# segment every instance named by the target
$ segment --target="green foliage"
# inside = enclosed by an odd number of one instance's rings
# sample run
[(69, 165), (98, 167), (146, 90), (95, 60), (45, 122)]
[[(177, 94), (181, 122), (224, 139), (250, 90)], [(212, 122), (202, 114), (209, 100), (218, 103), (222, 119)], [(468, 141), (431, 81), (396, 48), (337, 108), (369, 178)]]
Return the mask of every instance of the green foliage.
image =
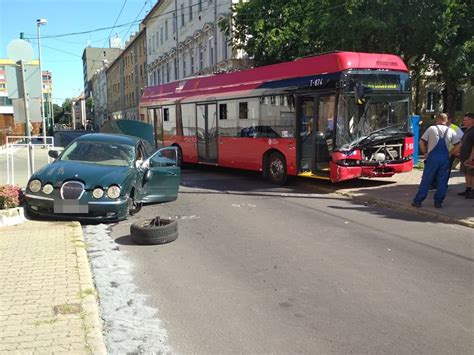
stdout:
[(61, 106), (55, 104), (54, 107), (55, 123), (64, 124), (69, 124), (71, 120), (70, 118), (71, 116), (72, 99), (65, 99), (65, 100)]
[(474, 75), (474, 6), (472, 1), (463, 0), (286, 0), (267, 1), (263, 0), (251, 0), (247, 2), (242, 1), (234, 5), (234, 16), (231, 23), (222, 24), (229, 35), (233, 25), (232, 45), (237, 49), (244, 49), (254, 61), (257, 66), (295, 59), (302, 56), (338, 50), (393, 53), (401, 56), (408, 64), (415, 79), (428, 68), (436, 70), (445, 84), (447, 111), (453, 110), (456, 85), (460, 79)]

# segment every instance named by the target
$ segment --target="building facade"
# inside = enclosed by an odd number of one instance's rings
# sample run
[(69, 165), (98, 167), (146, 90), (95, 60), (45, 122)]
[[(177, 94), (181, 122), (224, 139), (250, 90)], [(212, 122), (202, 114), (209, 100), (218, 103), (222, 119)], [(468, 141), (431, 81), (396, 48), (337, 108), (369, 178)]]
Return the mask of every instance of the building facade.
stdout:
[[(0, 145), (5, 143), (7, 134), (14, 135), (25, 135), (25, 126), (24, 119), (19, 118), (19, 116), (24, 117), (24, 112), (15, 112), (15, 110), (23, 110), (23, 101), (21, 98), (16, 102), (8, 97), (8, 83), (6, 73), (6, 68), (16, 65), (11, 59), (0, 59)], [(44, 103), (44, 112), (48, 128), (51, 124), (52, 118), (52, 102), (53, 86), (52, 73), (49, 71), (42, 71), (42, 88)], [(29, 99), (30, 113), (37, 113), (30, 117), (33, 128), (32, 134), (36, 135), (40, 133), (42, 129), (42, 120), (40, 108), (41, 106), (40, 97)], [(39, 60), (32, 60), (28, 65), (39, 66)]]
[(124, 107), (123, 118), (128, 119), (135, 120), (139, 119), (139, 113), (138, 106), (141, 95), (146, 84), (146, 38), (145, 31), (141, 31), (131, 36), (130, 41), (126, 43), (126, 46), (122, 55), (123, 59), (123, 64), (124, 78), (123, 82), (124, 86)]
[(92, 91), (92, 87), (91, 80), (96, 71), (101, 69), (105, 64), (113, 62), (123, 51), (121, 48), (100, 48), (86, 47), (83, 52), (82, 58), (83, 64), (83, 69), (84, 91), (86, 98), (90, 96), (90, 92)]
[(124, 102), (124, 78), (123, 57), (119, 56), (116, 60), (112, 62), (106, 70), (107, 90), (107, 119), (120, 119), (124, 118), (124, 111), (125, 107)]
[(108, 118), (107, 99), (107, 88), (106, 71), (107, 67), (104, 67), (98, 70), (91, 80), (92, 85), (93, 103), (93, 126), (95, 130), (101, 129), (100, 128)]
[(143, 21), (146, 28), (147, 54), (147, 64), (148, 86), (157, 85), (181, 79), (192, 76), (208, 74), (220, 71), (226, 71), (244, 68), (248, 66), (248, 60), (242, 51), (233, 51), (225, 33), (220, 30), (219, 23), (230, 20), (232, 3), (237, 0), (162, 0), (156, 4)]

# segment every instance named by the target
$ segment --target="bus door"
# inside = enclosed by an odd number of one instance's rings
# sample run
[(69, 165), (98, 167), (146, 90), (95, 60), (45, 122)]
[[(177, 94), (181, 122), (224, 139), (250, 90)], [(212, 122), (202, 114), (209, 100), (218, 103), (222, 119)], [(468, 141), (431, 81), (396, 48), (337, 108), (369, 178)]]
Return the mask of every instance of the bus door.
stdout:
[(155, 148), (160, 148), (164, 146), (164, 137), (163, 124), (162, 109), (163, 108), (159, 107), (157, 108), (153, 108), (149, 109), (149, 117), (151, 117), (153, 121), (154, 130)]
[(201, 104), (197, 105), (196, 125), (198, 160), (199, 162), (211, 164), (217, 164), (218, 145), (217, 128), (217, 114), (216, 103), (211, 103), (207, 104)]
[(333, 143), (334, 129), (335, 95), (317, 95), (300, 96), (296, 98), (299, 138), (298, 150), (300, 165), (300, 173), (308, 173), (325, 177), (329, 177), (329, 165)]

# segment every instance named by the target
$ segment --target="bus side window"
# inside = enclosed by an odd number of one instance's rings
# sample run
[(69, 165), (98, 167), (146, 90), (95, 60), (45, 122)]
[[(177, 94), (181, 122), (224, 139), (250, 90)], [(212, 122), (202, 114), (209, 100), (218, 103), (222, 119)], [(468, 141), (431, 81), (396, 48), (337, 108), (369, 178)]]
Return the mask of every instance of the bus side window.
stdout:
[(227, 118), (227, 104), (219, 104), (219, 119), (222, 120), (226, 120)]
[(240, 102), (239, 105), (239, 119), (248, 119), (248, 103), (246, 102)]

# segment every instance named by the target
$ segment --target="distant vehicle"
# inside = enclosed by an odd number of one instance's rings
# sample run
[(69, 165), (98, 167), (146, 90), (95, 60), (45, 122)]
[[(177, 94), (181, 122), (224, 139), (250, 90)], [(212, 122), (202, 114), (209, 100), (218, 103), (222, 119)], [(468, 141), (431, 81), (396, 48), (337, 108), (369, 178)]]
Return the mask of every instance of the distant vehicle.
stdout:
[(27, 210), (32, 217), (50, 217), (56, 219), (102, 221), (114, 221), (126, 219), (128, 215), (132, 215), (139, 212), (143, 203), (161, 203), (176, 200), (178, 193), (180, 174), (178, 163), (178, 150), (174, 147), (163, 148), (155, 151), (149, 142), (139, 137), (115, 134), (94, 133), (80, 136), (68, 145), (61, 154), (53, 150), (49, 151), (49, 155), (56, 160), (33, 174), (28, 182), (25, 194)]
[(374, 53), (336, 52), (237, 72), (196, 77), (145, 88), (140, 101), (140, 115), (143, 120), (154, 124), (156, 146), (175, 146), (179, 148), (183, 162), (205, 164), (260, 171), (275, 184), (285, 184), (288, 175), (327, 179), (335, 182), (362, 177), (386, 177), (411, 170), (413, 166), (414, 139), (410, 127), (410, 106), (411, 88), (408, 70), (402, 59), (394, 55)]

